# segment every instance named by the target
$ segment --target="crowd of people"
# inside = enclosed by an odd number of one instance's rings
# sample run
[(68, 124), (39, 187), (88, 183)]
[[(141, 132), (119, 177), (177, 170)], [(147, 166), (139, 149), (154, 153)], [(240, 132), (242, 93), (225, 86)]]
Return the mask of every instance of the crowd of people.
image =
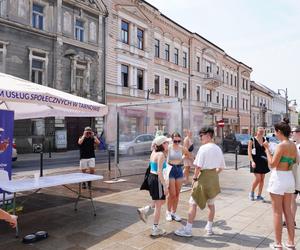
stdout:
[[(181, 186), (189, 183), (190, 169), (194, 167), (194, 173), (192, 181), (192, 189), (189, 204), (188, 218), (186, 224), (174, 232), (177, 236), (192, 237), (192, 228), (198, 206), (201, 210), (208, 206), (208, 217), (205, 229), (208, 236), (213, 234), (212, 227), (216, 209), (214, 203), (221, 190), (219, 182), (219, 173), (226, 167), (222, 149), (214, 143), (214, 129), (210, 127), (203, 127), (199, 132), (201, 145), (195, 157), (192, 153), (194, 149), (191, 130), (187, 132), (182, 144), (180, 133), (173, 133), (170, 139), (161, 135), (154, 139), (148, 174), (143, 182), (147, 182), (149, 192), (153, 202), (149, 205), (138, 209), (139, 216), (145, 223), (150, 214), (154, 211), (154, 221), (151, 234), (153, 236), (163, 235), (166, 231), (159, 227), (160, 215), (163, 204), (167, 201), (166, 221), (181, 221), (181, 217), (176, 211), (178, 205)], [(287, 118), (274, 126), (275, 135), (280, 142), (276, 147), (275, 151), (271, 150), (269, 143), (265, 136), (265, 131), (264, 127), (257, 127), (255, 135), (248, 141), (248, 155), (250, 162), (250, 171), (254, 176), (249, 195), (249, 200), (266, 201), (262, 195), (266, 174), (270, 173), (267, 191), (269, 192), (272, 204), (275, 241), (269, 245), (271, 249), (295, 249), (295, 219), (297, 207), (296, 200), (300, 190), (300, 168), (299, 164), (300, 152), (300, 126), (291, 129)], [(282, 243), (282, 226), (287, 226), (288, 238), (286, 243)]]
[[(157, 135), (152, 144), (152, 151), (149, 163), (149, 168), (146, 174), (142, 189), (147, 189), (152, 199), (151, 204), (138, 209), (139, 216), (145, 223), (150, 214), (154, 213), (153, 225), (151, 235), (156, 236), (165, 234), (165, 230), (159, 226), (162, 206), (167, 202), (166, 215), (166, 221), (181, 221), (181, 216), (177, 213), (177, 209), (181, 187), (189, 183), (190, 169), (194, 167), (194, 172), (191, 185), (192, 189), (189, 201), (189, 209), (186, 224), (174, 232), (177, 236), (191, 237), (193, 223), (196, 217), (197, 207), (203, 210), (207, 205), (208, 209), (208, 217), (205, 229), (208, 235), (213, 235), (212, 227), (216, 209), (214, 203), (221, 190), (219, 182), (219, 174), (225, 167), (224, 155), (221, 149), (214, 141), (214, 128), (206, 126), (199, 130), (199, 137), (201, 145), (196, 155), (193, 154), (194, 149), (192, 131), (185, 130), (185, 136), (183, 140), (180, 134), (175, 131), (169, 138), (163, 135)], [(300, 190), (300, 168), (299, 164), (300, 154), (300, 125), (291, 129), (287, 118), (274, 126), (275, 135), (280, 142), (273, 153), (270, 149), (269, 143), (265, 136), (265, 131), (264, 127), (258, 127), (254, 136), (248, 142), (248, 155), (250, 162), (250, 171), (254, 176), (249, 195), (250, 200), (264, 201), (262, 194), (264, 185), (265, 175), (271, 171), (267, 190), (270, 195), (272, 204), (275, 241), (269, 245), (273, 249), (295, 249), (295, 220), (297, 207), (296, 200)], [(100, 143), (90, 127), (86, 127), (83, 134), (78, 141), (80, 149), (80, 168), (82, 172), (94, 174), (95, 162), (94, 145)], [(0, 209), (0, 219), (8, 222), (14, 228), (17, 224), (17, 217), (12, 215)], [(282, 229), (284, 225), (287, 229), (288, 239), (286, 243), (282, 244)], [(91, 189), (91, 183), (87, 184)]]

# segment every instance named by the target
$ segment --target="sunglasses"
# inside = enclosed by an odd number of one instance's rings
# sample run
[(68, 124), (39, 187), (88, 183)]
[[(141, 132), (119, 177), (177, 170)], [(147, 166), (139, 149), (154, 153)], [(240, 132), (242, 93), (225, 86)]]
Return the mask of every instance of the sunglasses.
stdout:
[(178, 144), (182, 141), (180, 140), (173, 140), (173, 143)]

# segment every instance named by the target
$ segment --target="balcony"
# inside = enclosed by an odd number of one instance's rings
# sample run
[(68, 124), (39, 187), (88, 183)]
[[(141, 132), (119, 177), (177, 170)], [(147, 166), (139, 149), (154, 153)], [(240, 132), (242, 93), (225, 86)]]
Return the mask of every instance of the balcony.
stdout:
[(214, 89), (220, 86), (221, 86), (222, 82), (221, 76), (215, 73), (211, 72), (208, 72), (204, 74), (204, 83), (205, 87), (210, 89)]
[(205, 102), (203, 106), (203, 112), (208, 114), (212, 114), (216, 113), (221, 112), (222, 109), (221, 104), (209, 102)]

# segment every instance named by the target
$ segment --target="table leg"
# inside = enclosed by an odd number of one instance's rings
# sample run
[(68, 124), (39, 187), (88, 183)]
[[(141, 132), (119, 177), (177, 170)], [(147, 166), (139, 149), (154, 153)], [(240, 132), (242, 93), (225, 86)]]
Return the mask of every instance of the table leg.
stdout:
[(17, 214), (16, 213), (16, 193), (14, 193), (13, 204), (13, 215)]
[(75, 204), (74, 210), (77, 211), (77, 205), (79, 200), (81, 196), (81, 187), (82, 183), (79, 183), (79, 189), (77, 198)]
[(89, 189), (89, 193), (90, 197), (89, 197), (91, 201), (94, 213), (94, 216), (96, 216), (96, 212), (95, 207), (93, 201), (92, 195), (92, 191), (93, 190)]
[(3, 189), (3, 196), (2, 207), (4, 211), (5, 209), (5, 192)]

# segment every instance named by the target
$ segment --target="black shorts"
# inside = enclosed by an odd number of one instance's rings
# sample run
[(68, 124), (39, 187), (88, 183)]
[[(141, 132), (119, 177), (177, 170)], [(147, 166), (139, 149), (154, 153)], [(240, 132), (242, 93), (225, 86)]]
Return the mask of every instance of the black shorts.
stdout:
[(164, 194), (164, 191), (163, 186), (159, 180), (158, 175), (150, 173), (149, 177), (148, 178), (149, 192), (152, 198), (152, 200), (165, 200), (166, 198)]

